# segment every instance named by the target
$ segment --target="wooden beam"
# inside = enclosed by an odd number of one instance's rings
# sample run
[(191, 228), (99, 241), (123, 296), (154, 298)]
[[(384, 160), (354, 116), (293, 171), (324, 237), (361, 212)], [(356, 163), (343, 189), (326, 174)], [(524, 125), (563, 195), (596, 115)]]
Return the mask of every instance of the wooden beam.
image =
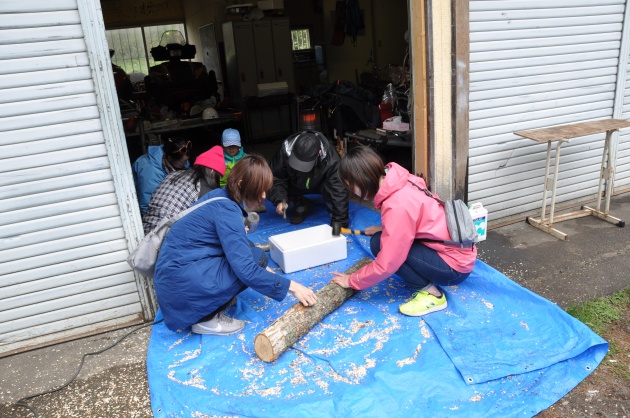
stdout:
[(426, 58), (427, 52), (425, 22), (425, 0), (409, 0), (410, 56), (412, 79), (412, 88), (409, 97), (412, 102), (412, 126), (414, 142), (414, 160), (413, 165), (415, 174), (422, 174), (426, 177), (429, 173), (428, 164), (428, 125), (427, 66)]
[[(318, 302), (313, 306), (305, 307), (299, 302), (291, 307), (278, 319), (255, 338), (254, 349), (259, 358), (266, 362), (272, 362), (304, 335), (327, 315), (339, 307), (346, 300), (356, 292), (354, 289), (341, 287), (335, 283), (330, 282), (316, 292)], [(369, 258), (363, 258), (344, 273), (350, 274), (373, 261)]]
[(452, 115), (453, 137), (453, 176), (454, 180), (453, 189), (454, 198), (467, 201), (467, 188), (469, 141), (469, 76), (470, 57), (469, 0), (452, 0), (453, 25), (452, 25), (454, 45), (453, 62)]

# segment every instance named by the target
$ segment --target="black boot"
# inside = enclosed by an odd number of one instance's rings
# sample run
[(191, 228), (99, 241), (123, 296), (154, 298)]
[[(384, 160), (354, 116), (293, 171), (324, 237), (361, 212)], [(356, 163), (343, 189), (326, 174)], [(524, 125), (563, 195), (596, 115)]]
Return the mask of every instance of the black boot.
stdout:
[(294, 207), (292, 216), (290, 219), (290, 223), (296, 225), (302, 223), (309, 214), (311, 213), (313, 205), (309, 199), (300, 196), (297, 200)]

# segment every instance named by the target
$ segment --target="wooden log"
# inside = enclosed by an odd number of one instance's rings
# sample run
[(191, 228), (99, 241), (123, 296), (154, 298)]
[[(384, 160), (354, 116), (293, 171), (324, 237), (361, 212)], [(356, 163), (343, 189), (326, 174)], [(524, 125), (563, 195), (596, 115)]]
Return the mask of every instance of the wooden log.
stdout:
[[(255, 338), (254, 349), (259, 358), (267, 363), (276, 360), (288, 348), (304, 335), (327, 315), (339, 307), (346, 300), (357, 291), (353, 289), (341, 287), (335, 283), (330, 282), (316, 292), (318, 302), (313, 306), (305, 307), (299, 302), (290, 308), (272, 324), (263, 331)], [(369, 258), (363, 258), (344, 273), (349, 275), (374, 260)]]

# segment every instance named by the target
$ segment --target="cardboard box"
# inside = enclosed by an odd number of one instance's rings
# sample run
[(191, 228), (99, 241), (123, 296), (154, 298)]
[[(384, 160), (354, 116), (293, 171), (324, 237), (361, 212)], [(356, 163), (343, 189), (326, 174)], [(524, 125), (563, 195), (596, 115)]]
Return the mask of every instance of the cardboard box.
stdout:
[(409, 131), (409, 124), (402, 121), (400, 116), (395, 116), (384, 121), (383, 122), (383, 129), (390, 131), (406, 132)]
[(270, 255), (273, 261), (277, 263), (286, 274), (316, 266), (340, 260), (347, 258), (347, 244), (346, 239), (343, 235), (335, 236), (332, 235), (332, 227), (326, 224), (272, 236), (269, 238), (270, 250)]
[(257, 7), (262, 10), (269, 10), (282, 9), (284, 8), (283, 1), (284, 0), (261, 0), (257, 2)]
[(478, 235), (477, 242), (486, 241), (487, 234), (488, 211), (483, 207), (481, 202), (476, 202), (471, 205), (469, 209), (471, 216), (473, 219), (473, 223)]

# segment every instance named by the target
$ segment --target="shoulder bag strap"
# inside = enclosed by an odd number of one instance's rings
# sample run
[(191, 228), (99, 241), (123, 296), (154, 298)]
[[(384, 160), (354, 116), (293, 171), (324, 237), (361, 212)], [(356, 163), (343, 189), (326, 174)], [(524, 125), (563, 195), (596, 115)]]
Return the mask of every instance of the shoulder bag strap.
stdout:
[[(430, 242), (447, 244), (448, 245), (461, 246), (460, 242), (449, 240), (443, 240), (424, 238), (416, 239), (416, 241), (423, 242)], [(417, 188), (422, 191), (428, 196), (439, 202), (444, 208), (447, 203), (434, 196), (431, 192), (426, 189), (421, 187), (409, 180), (407, 181)], [(459, 229), (459, 224), (458, 227)]]
[(224, 199), (227, 200), (227, 198), (223, 197), (214, 197), (216, 198), (211, 198), (199, 204), (195, 205), (194, 205), (179, 213), (171, 218), (170, 217), (171, 223), (173, 223), (182, 218), (189, 213), (190, 213), (202, 206), (213, 201)]
[(422, 191), (428, 196), (432, 198), (437, 201), (443, 206), (445, 205), (445, 202), (442, 200), (433, 195), (430, 191), (425, 188), (423, 188), (419, 186), (410, 180), (407, 181), (415, 187)]

